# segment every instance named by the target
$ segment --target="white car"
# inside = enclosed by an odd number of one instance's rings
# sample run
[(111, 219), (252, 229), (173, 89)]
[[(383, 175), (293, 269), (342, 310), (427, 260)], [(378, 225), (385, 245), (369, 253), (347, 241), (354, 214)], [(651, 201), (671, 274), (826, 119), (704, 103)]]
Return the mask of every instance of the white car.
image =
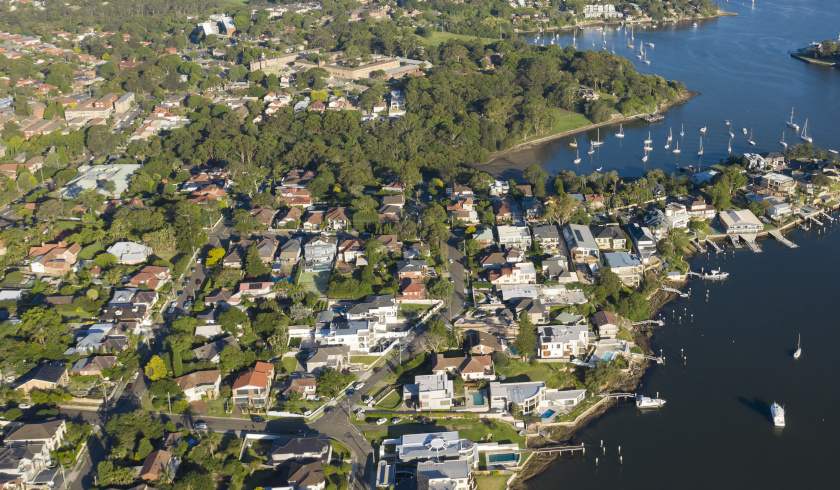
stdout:
[(388, 421), (388, 419), (386, 418), (379, 418), (376, 422), (377, 425), (383, 425), (387, 423)]

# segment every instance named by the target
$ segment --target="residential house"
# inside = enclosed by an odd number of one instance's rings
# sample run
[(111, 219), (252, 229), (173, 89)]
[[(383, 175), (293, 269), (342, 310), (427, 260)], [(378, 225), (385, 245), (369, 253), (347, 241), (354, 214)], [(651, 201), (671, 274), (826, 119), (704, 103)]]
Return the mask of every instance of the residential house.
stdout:
[(347, 345), (320, 345), (317, 349), (306, 362), (306, 370), (310, 373), (316, 373), (321, 370), (327, 368), (334, 369), (341, 372), (345, 367), (349, 365), (350, 359), (350, 347)]
[(397, 275), (399, 280), (409, 279), (422, 280), (426, 278), (433, 270), (428, 265), (426, 261), (422, 259), (415, 259), (411, 260), (402, 260), (397, 262)]
[(305, 244), (304, 249), (304, 265), (306, 271), (314, 272), (327, 271), (331, 270), (337, 251), (337, 242), (335, 237), (317, 236)]
[(492, 228), (486, 227), (481, 227), (473, 234), (472, 239), (476, 241), (481, 249), (486, 248), (495, 243), (495, 239), (494, 237)]
[(398, 307), (393, 295), (381, 295), (377, 296), (369, 296), (362, 302), (356, 304), (347, 310), (346, 316), (348, 320), (363, 320), (368, 319), (380, 325), (385, 325), (389, 323), (393, 323), (397, 321)]
[(490, 252), (480, 260), (480, 264), (483, 269), (495, 270), (500, 269), (508, 262), (505, 256), (502, 252)]
[(687, 208), (690, 219), (705, 220), (711, 220), (718, 214), (713, 205), (709, 204), (702, 198), (697, 198), (691, 202)]
[(329, 462), (332, 454), (332, 446), (328, 438), (316, 437), (298, 437), (289, 439), (284, 442), (278, 443), (273, 447), (270, 454), (271, 462), (275, 464), (279, 464), (289, 461), (301, 461), (316, 460), (324, 462)]
[(299, 261), (301, 254), (301, 241), (295, 238), (291, 238), (280, 246), (279, 260), (281, 265), (290, 267), (294, 265)]
[(450, 357), (446, 357), (441, 354), (437, 354), (434, 365), (431, 372), (436, 375), (442, 373), (460, 376), (465, 381), (491, 380), (495, 379), (494, 367), (491, 355), (473, 355)]
[(169, 268), (164, 266), (155, 266), (147, 265), (142, 268), (131, 277), (128, 282), (128, 286), (148, 289), (156, 291), (165, 284), (171, 280), (171, 276)]
[(140, 243), (125, 241), (121, 241), (110, 246), (106, 252), (116, 257), (117, 263), (125, 265), (136, 265), (146, 262), (153, 251), (150, 247)]
[(477, 330), (466, 330), (464, 337), (465, 348), (470, 354), (477, 355), (488, 355), (497, 352), (504, 352), (505, 348), (501, 340), (497, 337), (489, 333)]
[(422, 301), (427, 299), (427, 290), (424, 282), (414, 279), (405, 279), (401, 281), (400, 286), (398, 299), (402, 302)]
[(220, 354), (225, 348), (239, 344), (233, 336), (227, 336), (200, 346), (192, 350), (192, 353), (196, 360), (210, 362), (217, 365), (220, 361)]
[(471, 467), (477, 468), (479, 461), (478, 445), (473, 442), (460, 437), (458, 432), (452, 431), (444, 432), (405, 434), (396, 439), (388, 441), (395, 446), (395, 451), (397, 462), (406, 463), (419, 462), (433, 460), (437, 461), (456, 460), (462, 459), (467, 461)]
[(77, 261), (79, 252), (81, 251), (81, 245), (78, 243), (68, 246), (63, 242), (49, 244), (44, 244), (29, 248), (29, 257), (31, 258), (30, 267), (31, 271), (36, 274), (58, 277), (62, 276), (70, 272)]
[(785, 202), (772, 205), (767, 209), (767, 214), (769, 218), (777, 222), (783, 221), (786, 218), (793, 215), (794, 211), (790, 203)]
[(532, 241), (530, 232), (526, 226), (500, 225), (496, 227), (498, 237), (498, 243), (506, 249), (513, 248), (517, 248), (521, 250), (527, 250), (531, 245)]
[(385, 235), (380, 235), (376, 237), (376, 240), (382, 244), (388, 252), (389, 254), (397, 256), (401, 253), (402, 247), (403, 245), (398, 236), (393, 234), (387, 234)]
[(265, 228), (270, 228), (274, 224), (275, 218), (277, 211), (271, 208), (257, 207), (251, 210), (250, 210), (249, 214), (261, 225)]
[(728, 210), (719, 212), (719, 218), (727, 233), (731, 235), (736, 234), (753, 234), (761, 232), (764, 228), (763, 223), (748, 209), (742, 209), (738, 210)]
[(648, 264), (651, 258), (655, 255), (657, 250), (656, 246), (657, 242), (650, 230), (646, 227), (642, 226), (637, 223), (632, 223), (627, 226), (627, 231), (631, 238), (635, 249), (643, 264)]
[(673, 202), (666, 205), (664, 212), (666, 226), (669, 230), (680, 229), (687, 229), (690, 220), (690, 216), (685, 205)]
[(474, 199), (471, 197), (464, 197), (447, 206), (450, 218), (453, 223), (459, 223), (465, 225), (476, 225), (480, 223), (479, 217), (475, 205)]
[(513, 205), (510, 200), (505, 198), (494, 202), (494, 207), (495, 223), (499, 225), (512, 222), (514, 218)]
[(274, 376), (274, 366), (268, 362), (257, 361), (253, 368), (237, 377), (232, 386), (232, 396), (235, 406), (242, 408), (266, 408), (268, 405), (269, 397)]
[(321, 230), (324, 226), (324, 218), (326, 213), (322, 210), (308, 210), (303, 218), (302, 227), (303, 230), (309, 232), (313, 232)]
[(444, 373), (429, 375), (421, 375), (415, 376), (414, 383), (404, 385), (403, 390), (403, 399), (406, 404), (410, 404), (421, 410), (446, 410), (452, 408), (453, 404), (454, 390), (454, 384)]
[(590, 264), (599, 262), (599, 247), (589, 227), (585, 225), (571, 224), (566, 224), (563, 229), (563, 235), (568, 249), (574, 262)]
[(297, 394), (304, 400), (314, 400), (318, 398), (317, 391), (317, 382), (316, 378), (309, 376), (297, 376), (290, 379), (287, 387), (283, 393), (284, 397), (288, 398), (293, 394)]
[(56, 388), (67, 386), (69, 382), (69, 377), (66, 365), (61, 361), (47, 361), (39, 364), (26, 373), (15, 382), (16, 389), (20, 390), (27, 394), (33, 389), (46, 390), (58, 389)]
[(280, 212), (279, 212), (275, 221), (274, 226), (279, 229), (295, 229), (298, 227), (303, 215), (303, 210), (299, 207), (292, 207)]
[(562, 284), (566, 284), (577, 281), (577, 276), (569, 267), (568, 259), (564, 256), (560, 255), (556, 255), (542, 260), (542, 273), (545, 278), (552, 281), (556, 281)]
[(527, 382), (509, 383), (491, 382), (489, 386), (489, 399), (490, 409), (496, 411), (509, 412), (515, 409), (524, 415), (532, 414), (538, 407), (543, 400), (545, 389), (545, 383), (541, 381), (536, 382)]
[(506, 265), (497, 270), (490, 270), (487, 274), (488, 281), (495, 286), (510, 284), (536, 284), (536, 270), (532, 262), (521, 262), (511, 265)]
[(600, 339), (606, 338), (615, 339), (621, 327), (630, 327), (629, 321), (618, 315), (612, 312), (602, 310), (597, 312), (591, 317), (591, 321)]
[(336, 207), (328, 210), (324, 217), (327, 229), (334, 231), (338, 231), (346, 229), (350, 226), (350, 219), (348, 216), (346, 207)]
[(608, 225), (595, 227), (593, 230), (593, 234), (599, 250), (622, 250), (626, 248), (626, 236), (619, 226), (614, 224), (610, 224)]
[(154, 450), (145, 459), (139, 474), (139, 478), (147, 482), (170, 481), (175, 477), (180, 461), (168, 451), (164, 450)]
[(113, 367), (117, 365), (117, 357), (112, 355), (99, 355), (80, 359), (74, 363), (70, 371), (70, 375), (83, 376), (90, 376), (105, 377), (102, 372)]
[(538, 339), (539, 341), (538, 352), (540, 359), (563, 359), (568, 360), (573, 357), (575, 358), (582, 357), (587, 351), (591, 340), (588, 325), (552, 325), (538, 327)]
[(211, 370), (197, 371), (175, 378), (174, 381), (183, 391), (186, 399), (190, 402), (199, 401), (203, 399), (211, 400), (218, 398), (220, 392), (221, 374), (219, 370), (215, 369)]
[(270, 264), (273, 260), (279, 245), (278, 239), (272, 236), (267, 236), (260, 239), (256, 242), (256, 247), (257, 253), (262, 263), (266, 265)]
[(796, 182), (792, 177), (779, 173), (771, 172), (762, 176), (761, 181), (761, 185), (763, 186), (769, 191), (774, 194), (785, 195), (790, 195), (794, 193), (796, 189)]
[(346, 346), (351, 352), (366, 353), (376, 345), (376, 333), (371, 321), (367, 320), (348, 320), (344, 318), (335, 318), (330, 324), (322, 328), (315, 330), (314, 339), (319, 346), (328, 345), (337, 345)]
[(34, 485), (40, 475), (52, 464), (51, 455), (46, 445), (38, 444), (17, 444), (0, 447), (0, 482), (4, 489), (45, 488), (39, 485)]
[(607, 252), (603, 254), (605, 266), (615, 273), (626, 286), (635, 288), (639, 286), (644, 272), (644, 267), (639, 259), (622, 250), (621, 252)]
[(44, 445), (48, 451), (54, 451), (62, 446), (67, 430), (67, 425), (64, 419), (56, 419), (37, 423), (25, 423), (14, 429), (5, 436), (3, 443), (7, 446), (18, 445), (37, 444)]
[(472, 490), (477, 487), (472, 474), (472, 469), (468, 461), (464, 459), (456, 459), (458, 460), (438, 461), (425, 461), (418, 463), (416, 472), (417, 490)]
[(326, 483), (326, 477), (324, 472), (323, 463), (320, 461), (313, 461), (309, 462), (291, 462), (285, 463), (277, 470), (285, 475), (286, 486), (282, 487), (294, 490), (324, 490)]
[(534, 226), (533, 231), (534, 239), (541, 247), (545, 252), (554, 252), (559, 249), (561, 236), (557, 226), (553, 224), (544, 225)]

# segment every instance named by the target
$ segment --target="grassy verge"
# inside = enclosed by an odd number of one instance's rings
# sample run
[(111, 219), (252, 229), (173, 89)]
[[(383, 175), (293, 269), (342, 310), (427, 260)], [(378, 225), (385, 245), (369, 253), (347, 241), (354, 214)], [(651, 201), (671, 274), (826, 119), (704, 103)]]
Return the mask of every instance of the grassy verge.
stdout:
[(354, 364), (361, 364), (367, 366), (372, 364), (381, 358), (381, 356), (367, 355), (358, 355), (354, 356), (350, 356), (350, 362)]
[(376, 408), (387, 410), (395, 410), (400, 406), (402, 402), (402, 398), (400, 392), (396, 389), (394, 389), (377, 404)]

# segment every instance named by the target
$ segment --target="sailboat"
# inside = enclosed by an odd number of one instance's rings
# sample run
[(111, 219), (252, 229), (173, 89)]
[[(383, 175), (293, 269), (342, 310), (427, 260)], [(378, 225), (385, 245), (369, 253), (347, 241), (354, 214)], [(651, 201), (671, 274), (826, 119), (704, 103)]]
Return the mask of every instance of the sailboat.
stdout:
[(730, 129), (729, 131), (729, 135), (730, 139), (735, 137), (735, 133)]
[(732, 152), (732, 138), (730, 138), (728, 144), (728, 154), (731, 154)]
[(595, 169), (596, 172), (601, 172), (603, 170), (603, 166), (600, 166)]
[(676, 142), (676, 146), (675, 148), (672, 152), (675, 154), (680, 154), (681, 152), (680, 148), (679, 147), (679, 141)]
[(808, 119), (806, 118), (802, 128), (802, 133), (801, 131), (800, 138), (804, 141), (805, 141), (809, 143), (813, 143), (813, 138), (807, 134)]
[(707, 131), (707, 126), (704, 126), (700, 128), (700, 133), (703, 135), (705, 135)]
[(786, 123), (786, 125), (795, 131), (798, 132), (800, 128), (800, 126), (794, 122), (794, 112), (795, 108), (792, 107), (791, 112), (790, 118)]
[(684, 137), (685, 133), (684, 128), (684, 124), (681, 124), (681, 128), (680, 133), (679, 133), (681, 137)]
[(672, 130), (673, 129), (669, 128), (669, 133), (667, 138), (667, 142), (669, 143), (673, 141), (673, 137)]
[(742, 129), (742, 133), (745, 137), (746, 136), (748, 135), (748, 131), (747, 128), (743, 127)]
[(727, 119), (726, 121), (725, 119), (725, 124), (727, 127), (731, 126), (731, 121)]
[(595, 148), (591, 142), (590, 141), (590, 146), (588, 151), (587, 152), (588, 155), (594, 155), (595, 151)]
[(600, 129), (598, 128), (597, 132), (597, 136), (596, 140), (591, 143), (592, 146), (597, 147), (601, 146), (603, 143), (600, 139)]
[(649, 134), (648, 136), (644, 141), (645, 146), (651, 146), (653, 142), (651, 133), (649, 130)]
[(642, 162), (645, 163), (648, 161), (649, 157), (648, 152), (648, 150), (645, 146), (644, 151), (644, 153), (642, 158)]
[(754, 131), (750, 130), (748, 139), (748, 143), (752, 146), (756, 146), (756, 143), (753, 137), (753, 132)]
[(640, 60), (642, 60), (645, 54), (644, 47), (644, 43), (640, 43), (640, 49), (638, 55), (637, 53), (637, 58)]
[(699, 148), (698, 152), (698, 156), (702, 156), (704, 154), (703, 139), (701, 135)]
[(797, 347), (795, 351), (793, 353), (793, 358), (798, 360), (801, 356), (802, 355), (801, 340), (801, 334), (798, 334)]
[(623, 124), (620, 124), (620, 127), (618, 133), (616, 133), (616, 137), (621, 139), (625, 137), (624, 131), (623, 128)]
[(784, 129), (781, 136), (780, 144), (783, 148), (787, 149), (788, 148), (788, 144), (785, 140), (785, 134)]
[(576, 165), (581, 163), (581, 158), (579, 155), (579, 151), (580, 150), (576, 149), (576, 157), (573, 162)]
[(573, 148), (578, 148), (578, 143), (575, 137), (569, 144), (570, 147)]

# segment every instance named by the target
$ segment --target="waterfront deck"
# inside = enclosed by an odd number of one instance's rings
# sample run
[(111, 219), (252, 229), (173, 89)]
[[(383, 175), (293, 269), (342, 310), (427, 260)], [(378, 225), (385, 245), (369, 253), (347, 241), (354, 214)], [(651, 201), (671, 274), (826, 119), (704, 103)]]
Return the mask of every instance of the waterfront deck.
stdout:
[(739, 235), (740, 241), (744, 243), (752, 252), (757, 253), (761, 253), (762, 249), (758, 243), (755, 235)]
[(798, 248), (798, 245), (785, 237), (779, 230), (772, 230), (768, 233), (778, 241), (789, 248), (793, 249)]

